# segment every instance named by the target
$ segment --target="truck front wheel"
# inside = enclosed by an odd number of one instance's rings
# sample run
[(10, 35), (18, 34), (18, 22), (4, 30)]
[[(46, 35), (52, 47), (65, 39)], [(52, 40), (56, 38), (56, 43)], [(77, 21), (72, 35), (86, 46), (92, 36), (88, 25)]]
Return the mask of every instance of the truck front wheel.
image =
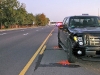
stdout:
[(73, 56), (72, 47), (72, 43), (71, 39), (67, 39), (67, 53), (68, 61), (71, 63), (75, 63), (76, 59), (74, 55)]

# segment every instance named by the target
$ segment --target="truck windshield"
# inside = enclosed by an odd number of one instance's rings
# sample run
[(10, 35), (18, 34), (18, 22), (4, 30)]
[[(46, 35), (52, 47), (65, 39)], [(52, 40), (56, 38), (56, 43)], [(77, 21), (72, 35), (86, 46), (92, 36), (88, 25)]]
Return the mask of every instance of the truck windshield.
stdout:
[(71, 17), (70, 20), (70, 24), (69, 22), (70, 26), (71, 27), (73, 28), (74, 27), (100, 27), (100, 18), (96, 17), (84, 17), (86, 16), (82, 17), (78, 16), (79, 17)]

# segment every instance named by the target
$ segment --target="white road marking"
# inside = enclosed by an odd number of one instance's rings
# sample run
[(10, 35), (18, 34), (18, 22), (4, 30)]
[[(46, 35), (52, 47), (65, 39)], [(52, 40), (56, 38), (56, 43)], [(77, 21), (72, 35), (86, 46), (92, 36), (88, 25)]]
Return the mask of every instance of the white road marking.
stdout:
[(43, 28), (42, 27), (42, 29), (43, 29)]
[(22, 34), (24, 35), (28, 35), (30, 33), (24, 33), (26, 34)]
[(4, 33), (2, 34), (6, 34), (8, 33)]
[(2, 34), (0, 34), (0, 35), (4, 35)]
[(35, 30), (38, 31), (40, 30)]
[(4, 35), (8, 33), (4, 33), (0, 34), (0, 35)]
[(25, 30), (20, 30), (23, 31)]

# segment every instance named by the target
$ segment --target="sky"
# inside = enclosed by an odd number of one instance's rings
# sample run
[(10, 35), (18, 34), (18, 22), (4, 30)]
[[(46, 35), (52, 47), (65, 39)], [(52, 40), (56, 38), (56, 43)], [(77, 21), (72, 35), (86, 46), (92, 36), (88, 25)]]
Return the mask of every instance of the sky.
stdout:
[(33, 13), (33, 15), (44, 13), (46, 16), (47, 17), (51, 20), (49, 21), (57, 21), (55, 22), (63, 21), (64, 17), (70, 16), (73, 15), (79, 15), (84, 14), (95, 15), (97, 15), (95, 16), (100, 15), (100, 0), (17, 0), (21, 3), (25, 3), (27, 12), (32, 13)]

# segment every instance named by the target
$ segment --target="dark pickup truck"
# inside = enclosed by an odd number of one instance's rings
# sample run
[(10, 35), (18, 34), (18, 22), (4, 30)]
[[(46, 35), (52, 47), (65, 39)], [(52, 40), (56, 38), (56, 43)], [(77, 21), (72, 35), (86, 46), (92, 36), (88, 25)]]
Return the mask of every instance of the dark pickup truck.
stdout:
[(91, 56), (100, 55), (100, 17), (96, 16), (82, 15), (78, 16), (73, 16), (65, 17), (63, 21), (62, 26), (61, 24), (58, 28), (58, 45), (59, 47), (64, 49), (67, 53), (68, 57), (68, 61), (72, 63), (74, 63), (76, 60), (76, 56), (77, 58), (80, 57)]

